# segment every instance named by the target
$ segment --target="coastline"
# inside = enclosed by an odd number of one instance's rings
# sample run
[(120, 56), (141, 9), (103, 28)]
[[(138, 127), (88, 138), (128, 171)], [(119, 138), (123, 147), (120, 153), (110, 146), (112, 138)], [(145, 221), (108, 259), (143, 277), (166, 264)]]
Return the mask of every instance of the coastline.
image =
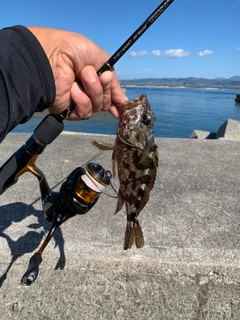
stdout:
[(162, 84), (147, 84), (149, 83), (143, 84), (139, 84), (135, 83), (137, 84), (126, 84), (122, 85), (123, 88), (128, 87), (149, 87), (168, 88), (188, 88), (207, 89), (209, 88), (214, 89), (227, 89), (240, 90), (240, 85), (238, 86), (226, 86), (214, 85), (216, 86), (210, 85), (180, 85)]

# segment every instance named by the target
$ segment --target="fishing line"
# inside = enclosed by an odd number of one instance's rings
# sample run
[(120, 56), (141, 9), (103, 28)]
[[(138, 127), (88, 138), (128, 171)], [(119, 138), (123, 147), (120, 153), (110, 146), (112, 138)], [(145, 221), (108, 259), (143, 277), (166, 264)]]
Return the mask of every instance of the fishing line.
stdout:
[[(214, 25), (217, 25), (221, 19), (229, 13), (240, 0), (236, 0), (220, 17), (201, 35), (198, 39), (199, 40), (204, 36), (211, 30), (216, 26)], [(159, 83), (161, 78), (160, 78), (156, 81), (157, 82), (152, 85), (151, 86), (146, 92), (146, 93), (150, 91), (155, 87), (156, 87), (158, 83)]]
[(222, 16), (217, 19), (209, 28), (210, 29), (208, 29), (201, 35), (199, 39), (200, 39), (212, 29), (225, 15), (240, 1), (238, 0), (236, 0), (235, 3), (232, 4), (222, 15)]

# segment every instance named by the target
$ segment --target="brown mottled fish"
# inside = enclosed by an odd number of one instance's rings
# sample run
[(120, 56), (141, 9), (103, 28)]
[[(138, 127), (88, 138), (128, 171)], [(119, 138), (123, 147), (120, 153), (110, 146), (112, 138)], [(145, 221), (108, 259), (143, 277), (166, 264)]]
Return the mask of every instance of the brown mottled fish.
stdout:
[(144, 244), (143, 234), (137, 218), (149, 199), (149, 194), (154, 185), (158, 164), (158, 159), (157, 146), (154, 141), (153, 133), (153, 129), (156, 118), (147, 99), (146, 94), (144, 94), (131, 101), (129, 101), (117, 106), (121, 112), (121, 117), (117, 128), (115, 145), (108, 144), (100, 141), (94, 141), (91, 143), (102, 150), (113, 150), (112, 161), (113, 159), (113, 176), (115, 173), (116, 164), (117, 165), (120, 184), (118, 195), (118, 201), (115, 213), (122, 209), (123, 204), (125, 204), (127, 215), (127, 223), (124, 242), (124, 250), (128, 249), (135, 243), (137, 248), (141, 248)]

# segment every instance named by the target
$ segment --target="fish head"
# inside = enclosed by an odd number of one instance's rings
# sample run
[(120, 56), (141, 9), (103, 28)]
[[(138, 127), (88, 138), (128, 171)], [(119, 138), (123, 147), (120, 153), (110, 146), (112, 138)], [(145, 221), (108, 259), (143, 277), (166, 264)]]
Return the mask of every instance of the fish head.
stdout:
[(123, 104), (118, 104), (117, 106), (121, 114), (121, 117), (117, 129), (117, 137), (121, 142), (141, 149), (145, 149), (146, 145), (151, 145), (154, 139), (153, 136), (153, 129), (156, 118), (147, 99), (146, 94), (142, 94), (137, 98), (133, 100), (124, 102)]

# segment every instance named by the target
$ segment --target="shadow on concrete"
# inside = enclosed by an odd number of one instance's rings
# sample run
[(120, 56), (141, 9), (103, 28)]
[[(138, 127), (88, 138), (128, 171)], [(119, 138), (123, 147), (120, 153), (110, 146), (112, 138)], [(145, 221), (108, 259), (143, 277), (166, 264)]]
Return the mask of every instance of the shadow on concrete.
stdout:
[[(21, 202), (17, 202), (6, 205), (0, 207), (0, 237), (6, 239), (8, 245), (11, 252), (12, 259), (4, 274), (0, 275), (0, 287), (2, 286), (3, 282), (7, 279), (7, 275), (9, 271), (18, 258), (27, 253), (31, 253), (38, 250), (40, 244), (44, 239), (46, 234), (50, 228), (50, 224), (47, 223), (44, 218), (43, 211), (37, 210), (31, 205), (26, 204)], [(64, 241), (62, 233), (60, 227), (54, 234), (55, 245), (59, 250), (60, 255), (57, 263), (54, 270), (60, 269), (64, 269), (66, 260), (64, 252)], [(23, 234), (25, 235), (21, 236), (16, 240), (12, 238), (7, 234), (7, 230), (10, 226), (11, 230), (11, 234), (15, 234), (14, 229), (17, 228), (17, 234)], [(37, 217), (37, 223), (35, 218), (33, 222), (28, 225), (24, 224), (24, 220), (30, 217)], [(22, 233), (20, 231), (21, 226), (23, 228)], [(26, 234), (26, 228), (30, 229)]]

